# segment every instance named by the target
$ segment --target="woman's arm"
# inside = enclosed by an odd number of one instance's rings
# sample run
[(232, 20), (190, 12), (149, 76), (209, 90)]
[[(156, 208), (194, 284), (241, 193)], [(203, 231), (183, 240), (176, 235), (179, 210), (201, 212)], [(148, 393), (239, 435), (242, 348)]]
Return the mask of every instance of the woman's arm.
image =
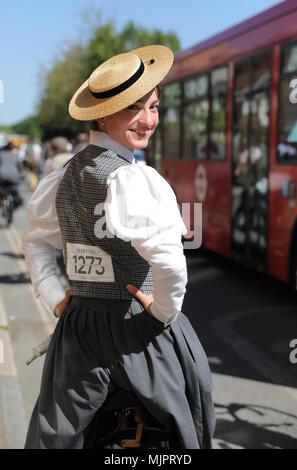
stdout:
[[(124, 166), (113, 172), (108, 181), (108, 192), (105, 206), (106, 220), (109, 230), (124, 241), (131, 241), (131, 244), (144, 259), (151, 265), (154, 282), (153, 297), (149, 298), (142, 293), (144, 299), (147, 303), (148, 308), (155, 317), (166, 325), (175, 320), (181, 309), (187, 282), (187, 268), (181, 238), (187, 231), (181, 217), (175, 196), (170, 186), (153, 168), (140, 165)], [(139, 294), (132, 288), (131, 293), (140, 299)]]
[(65, 293), (65, 289), (57, 273), (56, 250), (63, 247), (55, 206), (55, 199), (58, 185), (65, 169), (60, 169), (53, 172), (46, 177), (42, 179), (32, 196), (27, 207), (27, 213), (28, 225), (22, 239), (22, 244), (26, 261), (29, 265), (31, 278), (34, 290), (36, 296), (40, 296), (51, 312), (59, 316), (65, 303), (66, 307), (68, 294)]

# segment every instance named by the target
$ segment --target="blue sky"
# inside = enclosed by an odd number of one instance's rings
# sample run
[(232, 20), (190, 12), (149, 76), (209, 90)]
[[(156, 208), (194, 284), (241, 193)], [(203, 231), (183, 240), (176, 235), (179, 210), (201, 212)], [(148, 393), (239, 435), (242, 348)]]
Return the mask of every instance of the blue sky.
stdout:
[[(131, 18), (136, 24), (152, 29), (156, 27), (166, 31), (172, 30), (178, 35), (183, 49), (191, 46), (280, 2), (279, 0), (150, 0), (144, 1), (132, 0), (29, 0), (2, 0), (0, 4), (1, 25), (0, 30), (0, 124), (13, 124), (33, 114), (40, 94), (40, 68), (50, 66), (57, 54), (60, 47), (68, 41), (87, 37), (89, 24), (94, 23), (94, 16), (91, 12), (100, 9), (102, 22), (113, 18), (119, 30)], [(1, 90), (3, 84), (3, 101)]]

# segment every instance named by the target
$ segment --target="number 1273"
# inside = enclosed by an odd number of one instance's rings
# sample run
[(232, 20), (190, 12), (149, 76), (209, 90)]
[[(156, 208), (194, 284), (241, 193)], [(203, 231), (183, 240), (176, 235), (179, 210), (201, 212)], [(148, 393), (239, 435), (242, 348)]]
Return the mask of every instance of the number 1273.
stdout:
[[(99, 275), (103, 274), (105, 270), (103, 266), (101, 266), (102, 258), (102, 257), (87, 256), (85, 257), (81, 255), (79, 256), (74, 255), (73, 257), (75, 269), (75, 273), (82, 274), (91, 274), (92, 267), (95, 267), (95, 273)], [(98, 262), (94, 265), (96, 259)], [(100, 270), (98, 270), (98, 265), (100, 268)], [(81, 260), (81, 264), (80, 266), (80, 262)], [(90, 262), (87, 261), (90, 260)], [(88, 269), (88, 271), (85, 270)]]

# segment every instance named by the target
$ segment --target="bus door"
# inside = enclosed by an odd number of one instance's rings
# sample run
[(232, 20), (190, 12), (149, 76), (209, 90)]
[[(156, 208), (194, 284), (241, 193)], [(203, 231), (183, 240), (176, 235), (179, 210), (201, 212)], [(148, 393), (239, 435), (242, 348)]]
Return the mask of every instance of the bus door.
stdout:
[(265, 268), (267, 255), (268, 175), (269, 121), (269, 107), (271, 56), (270, 52), (266, 52), (235, 63), (234, 74), (233, 121), (232, 156), (231, 169), (232, 173), (231, 220), (231, 249), (234, 255), (244, 258), (252, 263)]

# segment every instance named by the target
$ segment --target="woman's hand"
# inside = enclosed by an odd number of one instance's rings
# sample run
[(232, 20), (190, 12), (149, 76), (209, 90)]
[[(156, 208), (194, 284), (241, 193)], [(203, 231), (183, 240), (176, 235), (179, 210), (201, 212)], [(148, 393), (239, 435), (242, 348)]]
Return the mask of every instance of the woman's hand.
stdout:
[(71, 295), (70, 290), (67, 290), (64, 298), (61, 302), (57, 304), (54, 311), (54, 315), (59, 318), (62, 314), (65, 309), (68, 305), (70, 301), (70, 297)]
[(153, 316), (152, 311), (151, 313), (150, 307), (153, 302), (153, 294), (147, 295), (145, 294), (135, 286), (131, 284), (127, 284), (129, 285), (126, 285), (127, 290), (141, 303), (147, 312), (148, 313)]

